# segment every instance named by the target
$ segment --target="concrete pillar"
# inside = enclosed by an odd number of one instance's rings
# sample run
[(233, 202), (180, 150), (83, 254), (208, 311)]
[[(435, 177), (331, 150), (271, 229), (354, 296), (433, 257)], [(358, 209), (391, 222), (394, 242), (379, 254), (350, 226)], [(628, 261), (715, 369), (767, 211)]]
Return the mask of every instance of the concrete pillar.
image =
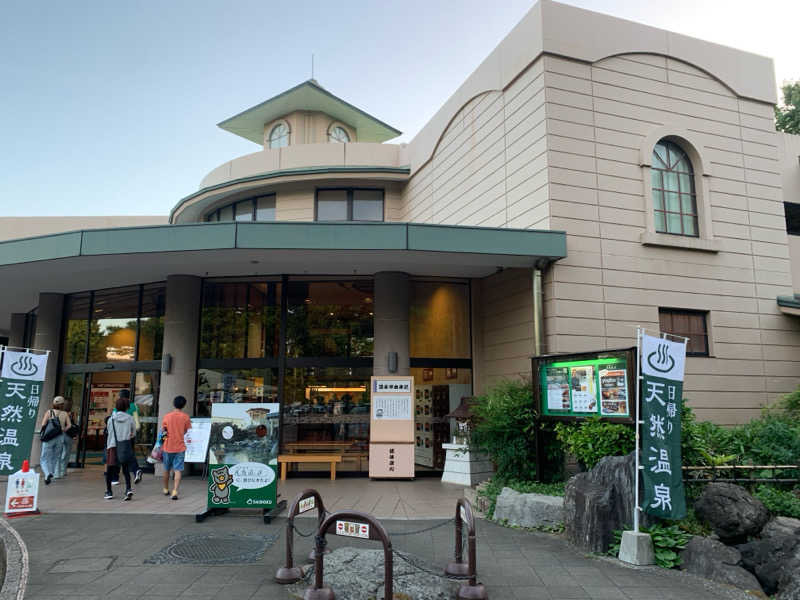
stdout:
[[(63, 294), (47, 293), (40, 293), (39, 298), (39, 307), (36, 324), (36, 329), (32, 346), (39, 350), (50, 350), (37, 418), (37, 422), (41, 422), (44, 415), (51, 407), (57, 384), (56, 378), (60, 361), (60, 347), (64, 302)], [(38, 465), (41, 451), (41, 443), (35, 434), (31, 450), (31, 465)]]
[[(400, 272), (380, 272), (375, 275), (374, 346), (374, 375), (388, 375), (392, 374), (405, 375), (410, 374), (409, 331), (410, 283), (408, 274)], [(388, 356), (390, 352), (397, 352), (397, 373), (389, 373)]]
[(12, 313), (11, 316), (10, 332), (8, 345), (11, 347), (21, 347), (24, 345), (24, 341), (26, 324), (26, 313)]
[(159, 396), (159, 426), (164, 416), (173, 409), (173, 401), (176, 395), (183, 395), (188, 401), (184, 410), (191, 416), (194, 412), (197, 349), (198, 345), (202, 278), (185, 275), (172, 275), (167, 277), (166, 292), (166, 304), (164, 322), (163, 355), (171, 357), (171, 368), (169, 373), (162, 371)]

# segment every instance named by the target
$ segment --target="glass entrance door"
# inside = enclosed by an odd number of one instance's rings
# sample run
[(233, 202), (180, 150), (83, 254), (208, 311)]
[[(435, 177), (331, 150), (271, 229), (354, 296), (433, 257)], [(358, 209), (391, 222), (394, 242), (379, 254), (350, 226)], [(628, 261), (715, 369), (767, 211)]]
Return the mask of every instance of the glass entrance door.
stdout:
[(81, 430), (71, 449), (69, 462), (71, 467), (83, 467), (87, 465), (102, 465), (106, 440), (106, 418), (111, 415), (120, 391), (124, 389), (131, 391), (131, 398), (139, 425), (135, 440), (135, 449), (138, 462), (144, 470), (149, 466), (145, 459), (155, 441), (157, 426), (160, 371), (110, 371), (106, 372), (72, 373), (65, 374), (62, 380), (61, 393), (67, 401), (67, 408), (74, 422), (80, 424)]

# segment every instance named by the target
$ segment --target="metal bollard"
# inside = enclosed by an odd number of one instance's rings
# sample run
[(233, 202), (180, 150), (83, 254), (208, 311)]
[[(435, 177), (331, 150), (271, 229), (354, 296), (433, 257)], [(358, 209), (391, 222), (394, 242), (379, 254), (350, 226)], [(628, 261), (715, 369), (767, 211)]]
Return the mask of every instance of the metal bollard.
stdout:
[[(454, 560), (445, 569), (445, 574), (451, 576), (469, 577), (468, 583), (460, 585), (457, 596), (458, 600), (487, 600), (488, 596), (484, 585), (477, 583), (476, 560), (476, 545), (475, 522), (471, 505), (465, 498), (457, 499), (455, 522), (455, 547)], [(463, 562), (463, 554), (462, 533), (464, 523), (467, 527), (468, 544), (467, 553), (467, 562)]]
[(324, 556), (326, 544), (325, 537), (330, 530), (335, 535), (380, 541), (383, 543), (384, 551), (385, 582), (384, 597), (393, 600), (393, 558), (391, 542), (386, 531), (378, 520), (368, 514), (356, 511), (339, 511), (325, 518), (319, 528), (316, 539), (315, 552), (315, 582), (313, 587), (307, 588), (304, 594), (304, 600), (335, 600), (334, 591), (323, 583)]
[[(320, 494), (315, 489), (306, 489), (298, 494), (293, 502), (289, 512), (286, 530), (286, 564), (276, 572), (275, 581), (280, 584), (290, 584), (298, 581), (303, 577), (302, 569), (293, 563), (294, 517), (317, 507), (318, 513), (317, 528), (321, 525), (325, 515), (324, 505)], [(315, 559), (315, 552), (312, 551), (310, 558)]]

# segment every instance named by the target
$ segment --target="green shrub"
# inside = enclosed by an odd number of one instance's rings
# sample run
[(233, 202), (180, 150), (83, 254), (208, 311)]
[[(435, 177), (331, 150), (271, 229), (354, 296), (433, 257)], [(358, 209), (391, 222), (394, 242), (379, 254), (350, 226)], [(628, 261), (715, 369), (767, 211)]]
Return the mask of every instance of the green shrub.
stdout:
[[(649, 527), (640, 527), (641, 532), (650, 534), (653, 542), (655, 558), (655, 562), (659, 567), (671, 569), (681, 565), (681, 560), (678, 551), (683, 550), (692, 537), (692, 534), (681, 530), (678, 524), (669, 525), (655, 524)], [(618, 556), (622, 535), (622, 531), (616, 529), (613, 533), (615, 539), (609, 547), (608, 555)]]
[(578, 423), (558, 423), (555, 428), (557, 439), (562, 443), (564, 450), (572, 454), (588, 469), (594, 467), (600, 459), (606, 456), (618, 456), (628, 454), (634, 450), (635, 442), (635, 430), (627, 425), (605, 422), (600, 417), (592, 416)]
[(783, 516), (800, 519), (800, 499), (792, 492), (761, 484), (758, 487), (754, 495), (762, 501), (769, 511), (777, 516)]
[(471, 442), (477, 447), (487, 452), (496, 466), (496, 476), (501, 479), (525, 481), (534, 480), (536, 463), (534, 437), (536, 424), (531, 385), (528, 380), (502, 381), (482, 396), (478, 397), (472, 409), (476, 417)]

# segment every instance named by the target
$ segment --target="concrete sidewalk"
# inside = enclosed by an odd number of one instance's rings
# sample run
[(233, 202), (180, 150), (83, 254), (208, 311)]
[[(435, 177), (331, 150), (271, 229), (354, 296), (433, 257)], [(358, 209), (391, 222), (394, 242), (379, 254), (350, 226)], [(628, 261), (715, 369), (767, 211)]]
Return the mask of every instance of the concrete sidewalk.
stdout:
[[(26, 542), (30, 556), (30, 578), (26, 600), (43, 600), (59, 598), (168, 600), (198, 598), (279, 600), (287, 597), (285, 589), (271, 581), (284, 556), (284, 518), (265, 526), (257, 512), (235, 512), (198, 524), (189, 516), (117, 514), (54, 514), (14, 519), (12, 523)], [(654, 568), (632, 569), (607, 560), (579, 555), (558, 536), (509, 529), (484, 521), (478, 521), (478, 579), (487, 585), (491, 600), (606, 598), (637, 600), (663, 599), (690, 600), (743, 597), (725, 592), (693, 577)], [(279, 534), (279, 538), (255, 564), (203, 565), (156, 565), (143, 562), (163, 547), (188, 534), (212, 533)], [(391, 537), (394, 547), (425, 559), (430, 568), (440, 569), (452, 558), (454, 534), (452, 524), (422, 534)], [(384, 520), (383, 524), (389, 532), (413, 531), (431, 525), (432, 521)], [(331, 547), (372, 545), (377, 543), (329, 536)], [(295, 538), (296, 557), (306, 556), (311, 549), (311, 538)], [(311, 520), (303, 520), (297, 528), (310, 531)]]

